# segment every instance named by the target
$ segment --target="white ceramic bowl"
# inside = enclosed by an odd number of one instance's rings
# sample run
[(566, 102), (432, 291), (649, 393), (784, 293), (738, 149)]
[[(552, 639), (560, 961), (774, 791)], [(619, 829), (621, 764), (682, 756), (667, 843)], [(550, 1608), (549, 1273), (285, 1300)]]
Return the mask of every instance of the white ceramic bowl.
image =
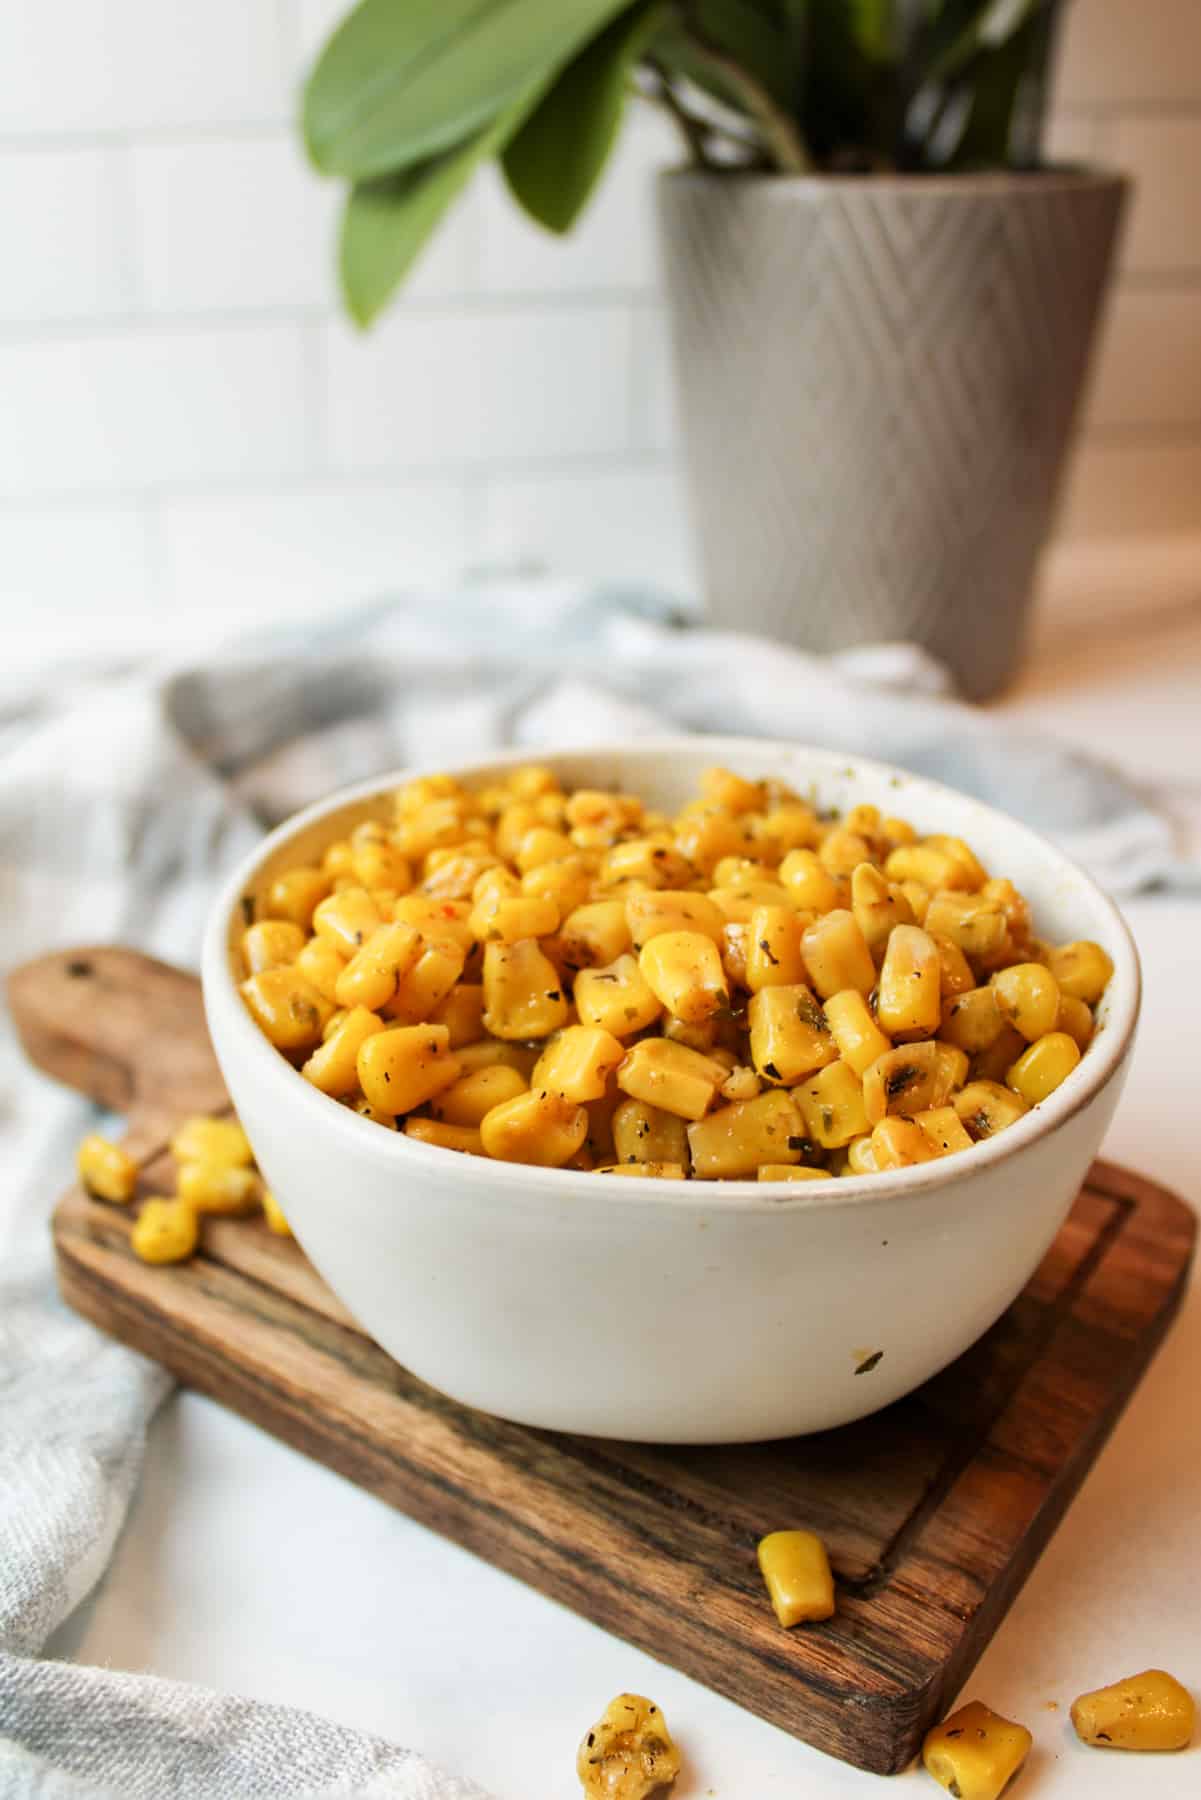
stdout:
[[(1114, 906), (1077, 867), (1027, 828), (965, 796), (887, 766), (766, 740), (688, 739), (540, 755), (567, 785), (621, 786), (669, 809), (693, 795), (702, 769), (719, 762), (753, 778), (777, 776), (829, 806), (869, 802), (911, 819), (920, 830), (959, 834), (1031, 899), (1036, 929), (1052, 941), (1091, 937), (1107, 948), (1115, 968), (1092, 1046), (1054, 1095), (993, 1141), (927, 1166), (826, 1184), (670, 1183), (510, 1165), (457, 1155), (388, 1132), (314, 1090), (265, 1040), (241, 1004), (232, 949), (242, 922), (241, 900), (283, 868), (315, 856), (359, 818), (381, 813), (400, 773), (336, 795), (284, 824), (239, 869), (215, 902), (202, 968), (208, 1020), (222, 1070), (261, 1167), (312, 1261), (367, 1331), (411, 1371), (462, 1402), (538, 1427), (662, 1442), (741, 1442), (832, 1428), (893, 1402), (955, 1358), (992, 1324), (1026, 1283), (1059, 1229), (1115, 1110), (1139, 1009), (1139, 968), (1131, 938)], [(469, 782), (529, 757), (521, 753), (454, 771)]]

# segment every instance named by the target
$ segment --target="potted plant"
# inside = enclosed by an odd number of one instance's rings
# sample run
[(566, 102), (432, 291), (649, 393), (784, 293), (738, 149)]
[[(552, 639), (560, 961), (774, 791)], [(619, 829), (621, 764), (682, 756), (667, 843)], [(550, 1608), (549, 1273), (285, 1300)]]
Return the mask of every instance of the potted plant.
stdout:
[(913, 639), (947, 661), (970, 697), (994, 694), (1015, 668), (1036, 562), (1049, 526), (1115, 244), (1125, 190), (1119, 177), (1043, 167), (1039, 149), (1059, 0), (364, 0), (331, 36), (306, 86), (303, 130), (316, 167), (349, 183), (340, 248), (347, 308), (364, 325), (381, 311), (481, 161), (498, 158), (515, 201), (551, 232), (567, 232), (594, 190), (633, 94), (666, 108), (678, 125), (688, 165), (661, 178), (659, 208), (692, 502), (711, 616), (827, 649), (872, 639)]

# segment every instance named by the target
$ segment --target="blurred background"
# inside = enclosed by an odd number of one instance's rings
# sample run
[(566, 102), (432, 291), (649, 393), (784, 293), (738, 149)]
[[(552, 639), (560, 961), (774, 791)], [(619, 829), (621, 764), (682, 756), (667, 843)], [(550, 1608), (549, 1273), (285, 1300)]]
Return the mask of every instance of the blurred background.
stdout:
[[(306, 167), (291, 124), (300, 76), (343, 5), (332, 0), (92, 0), (7, 0), (0, 12), (0, 588), (9, 668), (58, 650), (202, 643), (285, 616), (318, 615), (402, 586), (502, 563), (639, 579), (684, 591), (695, 585), (680, 488), (651, 211), (651, 172), (677, 155), (667, 125), (637, 108), (609, 177), (575, 236), (560, 244), (524, 222), (490, 169), (438, 238), (394, 312), (365, 337), (340, 317), (330, 255), (336, 194)], [(1043, 629), (1201, 595), (1201, 5), (1197, 0), (1073, 0), (1059, 64), (1051, 153), (1118, 166), (1138, 183), (1100, 360), (1044, 580)]]

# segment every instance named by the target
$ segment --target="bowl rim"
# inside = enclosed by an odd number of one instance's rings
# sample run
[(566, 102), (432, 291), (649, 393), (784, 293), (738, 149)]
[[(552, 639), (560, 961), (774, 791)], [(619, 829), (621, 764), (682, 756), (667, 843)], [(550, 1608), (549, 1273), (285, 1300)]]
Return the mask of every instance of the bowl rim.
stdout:
[(852, 1207), (904, 1199), (984, 1171), (1036, 1145), (1088, 1105), (1118, 1072), (1130, 1051), (1141, 1006), (1141, 969), (1134, 939), (1118, 907), (1081, 866), (1030, 826), (971, 795), (891, 762), (782, 739), (674, 734), (610, 746), (594, 743), (526, 746), (495, 752), (479, 761), (408, 765), (339, 789), (286, 818), (240, 860), (211, 903), (202, 949), (202, 981), (207, 1013), (219, 1007), (253, 1076), (279, 1095), (279, 1105), (297, 1107), (316, 1129), (344, 1133), (348, 1151), (390, 1160), (395, 1170), (448, 1174), (448, 1158), (455, 1155), (464, 1182), (520, 1189), (526, 1201), (562, 1202), (593, 1178), (590, 1172), (464, 1156), (381, 1128), (306, 1082), (255, 1025), (241, 999), (231, 964), (230, 941), (234, 915), (260, 867), (293, 837), (345, 808), (378, 798), (422, 773), (446, 773), (468, 781), (485, 781), (492, 772), (524, 764), (645, 754), (658, 757), (702, 750), (714, 760), (735, 767), (739, 756), (780, 754), (812, 762), (815, 780), (860, 772), (913, 785), (936, 802), (942, 797), (969, 804), (1017, 833), (1062, 876), (1078, 881), (1111, 925), (1114, 971), (1110, 986), (1110, 1015), (1080, 1062), (1053, 1094), (996, 1137), (973, 1146), (971, 1158), (955, 1155), (907, 1168), (813, 1182), (762, 1182), (746, 1179), (674, 1182), (652, 1177), (616, 1178), (605, 1186), (605, 1203), (687, 1211), (769, 1213)]

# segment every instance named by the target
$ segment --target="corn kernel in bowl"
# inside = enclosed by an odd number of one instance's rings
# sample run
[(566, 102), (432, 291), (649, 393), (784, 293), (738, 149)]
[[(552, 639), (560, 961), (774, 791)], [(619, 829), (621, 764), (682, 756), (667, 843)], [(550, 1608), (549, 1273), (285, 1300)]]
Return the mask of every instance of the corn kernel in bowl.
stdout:
[(368, 821), (326, 847), (320, 863), (285, 870), (246, 907), (241, 994), (260, 1029), (311, 1085), (363, 1116), (452, 1153), (599, 1172), (679, 1170), (686, 1180), (790, 1180), (909, 1167), (962, 1152), (1005, 1129), (1048, 1097), (1086, 1055), (1113, 963), (1097, 943), (1048, 946), (1036, 937), (1027, 900), (964, 841), (858, 804), (843, 818), (825, 817), (780, 783), (709, 770), (697, 798), (668, 818), (629, 793), (562, 789), (552, 770), (530, 764), (473, 791), (448, 775), (415, 779), (393, 796), (391, 818)]

